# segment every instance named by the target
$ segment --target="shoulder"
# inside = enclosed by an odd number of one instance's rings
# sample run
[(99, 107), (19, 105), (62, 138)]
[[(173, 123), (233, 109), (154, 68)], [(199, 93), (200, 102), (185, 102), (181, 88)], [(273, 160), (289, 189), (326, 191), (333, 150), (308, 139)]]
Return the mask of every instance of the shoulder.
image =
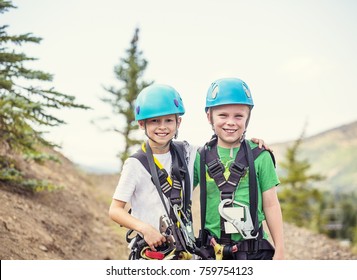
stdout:
[(259, 144), (257, 144), (250, 140), (246, 140), (246, 141), (251, 149), (253, 149), (259, 146), (257, 145)]
[(143, 172), (145, 169), (144, 165), (142, 164), (138, 158), (134, 157), (128, 157), (130, 158), (126, 159), (123, 165), (122, 171), (122, 175), (125, 174), (137, 174), (137, 172)]
[(259, 161), (272, 161), (275, 166), (275, 158), (273, 153), (265, 149), (266, 148), (259, 149), (258, 144), (255, 143), (250, 140), (247, 140), (247, 142), (249, 145), (249, 146), (253, 151), (254, 157)]

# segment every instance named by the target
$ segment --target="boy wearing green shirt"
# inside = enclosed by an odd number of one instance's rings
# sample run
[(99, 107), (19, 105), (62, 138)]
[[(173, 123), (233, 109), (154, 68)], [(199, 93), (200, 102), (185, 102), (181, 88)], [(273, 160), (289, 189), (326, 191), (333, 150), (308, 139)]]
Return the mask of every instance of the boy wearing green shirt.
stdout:
[[(254, 105), (248, 86), (242, 80), (234, 78), (227, 78), (215, 81), (208, 90), (206, 101), (206, 111), (208, 120), (214, 132), (213, 137), (196, 156), (194, 178), (194, 186), (199, 184), (201, 188), (201, 210), (202, 244), (215, 259), (284, 259), (284, 254), (282, 214), (276, 191), (279, 180), (276, 173), (273, 158), (269, 152), (256, 149), (257, 145), (250, 141), (243, 139), (249, 122), (251, 111)], [(262, 222), (265, 220), (274, 243), (274, 248), (267, 240), (268, 235), (263, 229)]]

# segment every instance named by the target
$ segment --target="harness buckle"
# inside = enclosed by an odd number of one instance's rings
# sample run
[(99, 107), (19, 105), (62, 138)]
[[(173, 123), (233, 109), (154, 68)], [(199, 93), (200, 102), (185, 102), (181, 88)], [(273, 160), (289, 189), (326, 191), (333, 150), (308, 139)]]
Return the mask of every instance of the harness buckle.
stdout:
[(230, 192), (220, 192), (220, 197), (222, 202), (222, 200), (228, 200), (232, 202), (228, 203), (228, 202), (224, 205), (228, 205), (233, 203), (234, 197), (234, 193)]
[(246, 173), (247, 171), (247, 167), (244, 165), (240, 163), (233, 162), (230, 166), (229, 169), (230, 173), (232, 174), (232, 173), (239, 176), (239, 178), (243, 177)]
[(256, 253), (259, 249), (259, 242), (258, 240), (250, 239), (252, 240), (247, 240), (243, 242), (247, 242), (248, 246), (248, 252), (251, 253)]
[(211, 178), (213, 178), (217, 175), (222, 172), (224, 172), (225, 168), (221, 161), (218, 159), (214, 159), (214, 160), (208, 163), (207, 164), (208, 169), (208, 173)]
[(165, 181), (167, 181), (168, 174), (166, 170), (164, 169), (159, 169), (158, 171), (158, 175), (159, 181), (161, 185), (165, 183)]

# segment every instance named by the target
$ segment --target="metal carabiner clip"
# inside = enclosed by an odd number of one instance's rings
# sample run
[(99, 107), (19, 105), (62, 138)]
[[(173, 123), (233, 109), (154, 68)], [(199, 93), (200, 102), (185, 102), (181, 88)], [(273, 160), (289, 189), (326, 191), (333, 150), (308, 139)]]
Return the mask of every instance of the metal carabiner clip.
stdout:
[[(252, 239), (258, 237), (258, 232), (255, 236), (250, 233), (254, 230), (254, 226), (250, 214), (249, 207), (243, 204), (236, 201), (232, 201), (231, 199), (226, 199), (221, 201), (218, 207), (218, 210), (222, 218), (224, 218), (228, 223), (232, 224), (237, 231), (241, 234), (244, 239)], [(237, 215), (239, 211), (230, 211), (237, 208), (231, 207), (225, 208), (224, 206), (228, 204), (232, 204), (232, 203), (241, 207), (243, 211)], [(228, 228), (228, 225), (225, 227)]]
[(182, 210), (181, 213), (182, 215), (186, 221), (186, 224), (183, 222), (180, 216), (178, 211), (182, 209), (177, 205), (176, 204), (172, 206), (173, 210), (173, 211), (180, 225), (180, 228), (182, 232), (186, 243), (189, 247), (193, 248), (195, 244), (195, 239), (192, 224), (187, 218), (187, 217)]

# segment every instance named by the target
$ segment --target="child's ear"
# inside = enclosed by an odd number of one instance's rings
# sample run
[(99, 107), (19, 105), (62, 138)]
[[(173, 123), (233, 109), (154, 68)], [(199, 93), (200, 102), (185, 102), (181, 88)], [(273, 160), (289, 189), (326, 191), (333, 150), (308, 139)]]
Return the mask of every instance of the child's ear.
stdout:
[(141, 129), (145, 129), (145, 122), (143, 120), (139, 120), (138, 122), (139, 126)]
[(212, 119), (211, 110), (208, 110), (206, 114), (209, 124), (213, 125), (212, 124)]
[(181, 123), (182, 119), (183, 118), (179, 117), (177, 119), (177, 128), (179, 128)]

